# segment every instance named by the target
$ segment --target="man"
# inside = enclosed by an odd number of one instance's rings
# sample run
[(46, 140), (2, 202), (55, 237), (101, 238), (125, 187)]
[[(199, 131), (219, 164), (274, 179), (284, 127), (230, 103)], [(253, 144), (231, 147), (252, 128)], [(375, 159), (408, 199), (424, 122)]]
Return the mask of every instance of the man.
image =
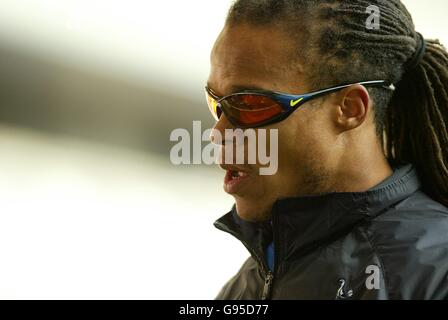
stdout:
[(228, 129), (278, 130), (278, 171), (273, 175), (259, 175), (260, 164), (222, 162), (221, 166), (226, 172), (224, 189), (234, 197), (235, 205), (230, 212), (215, 222), (215, 227), (236, 236), (252, 254), (239, 271), (221, 290), (217, 299), (448, 299), (448, 207), (448, 54), (437, 41), (425, 40), (415, 30), (411, 17), (399, 0), (374, 1), (382, 15), (379, 29), (368, 28), (369, 17), (363, 1), (238, 0), (231, 7), (224, 28), (218, 37), (211, 54), (211, 70), (207, 85), (208, 104), (217, 120), (211, 139), (225, 149), (234, 147), (223, 132)]

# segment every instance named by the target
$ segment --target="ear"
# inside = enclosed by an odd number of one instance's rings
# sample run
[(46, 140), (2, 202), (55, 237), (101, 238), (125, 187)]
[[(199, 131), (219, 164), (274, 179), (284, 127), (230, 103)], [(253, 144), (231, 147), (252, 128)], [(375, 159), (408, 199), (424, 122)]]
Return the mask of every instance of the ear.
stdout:
[(343, 131), (354, 129), (363, 124), (368, 114), (369, 109), (371, 106), (369, 93), (364, 86), (357, 84), (341, 90), (337, 96), (338, 101), (337, 118), (337, 126)]

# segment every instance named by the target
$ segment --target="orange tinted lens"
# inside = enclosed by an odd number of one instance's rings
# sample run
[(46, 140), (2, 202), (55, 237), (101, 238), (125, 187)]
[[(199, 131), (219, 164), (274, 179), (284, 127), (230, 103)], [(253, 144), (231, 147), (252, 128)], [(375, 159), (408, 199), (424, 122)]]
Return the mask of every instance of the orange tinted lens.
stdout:
[(271, 98), (263, 95), (247, 94), (242, 95), (236, 95), (228, 98), (221, 102), (224, 107), (225, 107), (229, 117), (237, 123), (245, 126), (256, 125), (266, 121), (282, 113), (283, 109), (280, 104)]

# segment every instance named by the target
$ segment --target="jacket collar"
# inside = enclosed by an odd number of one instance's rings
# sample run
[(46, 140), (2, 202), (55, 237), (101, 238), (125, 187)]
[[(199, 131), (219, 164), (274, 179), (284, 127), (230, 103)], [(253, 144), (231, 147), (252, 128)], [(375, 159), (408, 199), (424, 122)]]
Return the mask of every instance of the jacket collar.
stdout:
[(276, 249), (276, 254), (281, 261), (289, 259), (293, 256), (307, 252), (313, 248), (350, 231), (356, 224), (379, 215), (417, 191), (421, 185), (416, 171), (411, 164), (396, 168), (395, 172), (378, 188), (374, 188), (364, 192), (354, 192), (330, 193), (319, 195), (279, 199), (274, 203), (272, 211), (272, 226), (270, 221), (262, 222), (249, 222), (239, 218), (234, 204), (230, 212), (215, 221), (215, 227), (236, 237), (244, 244), (255, 258), (266, 267), (264, 263), (264, 248), (273, 238)]

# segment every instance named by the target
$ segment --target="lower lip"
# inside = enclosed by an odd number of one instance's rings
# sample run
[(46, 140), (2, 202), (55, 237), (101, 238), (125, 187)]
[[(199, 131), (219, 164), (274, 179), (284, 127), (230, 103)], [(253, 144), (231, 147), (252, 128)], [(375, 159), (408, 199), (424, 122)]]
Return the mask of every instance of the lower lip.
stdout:
[(247, 181), (248, 181), (250, 177), (251, 176), (247, 175), (241, 177), (239, 176), (235, 178), (232, 177), (232, 171), (227, 170), (224, 180), (224, 188), (226, 192), (230, 194), (234, 194), (238, 193)]

